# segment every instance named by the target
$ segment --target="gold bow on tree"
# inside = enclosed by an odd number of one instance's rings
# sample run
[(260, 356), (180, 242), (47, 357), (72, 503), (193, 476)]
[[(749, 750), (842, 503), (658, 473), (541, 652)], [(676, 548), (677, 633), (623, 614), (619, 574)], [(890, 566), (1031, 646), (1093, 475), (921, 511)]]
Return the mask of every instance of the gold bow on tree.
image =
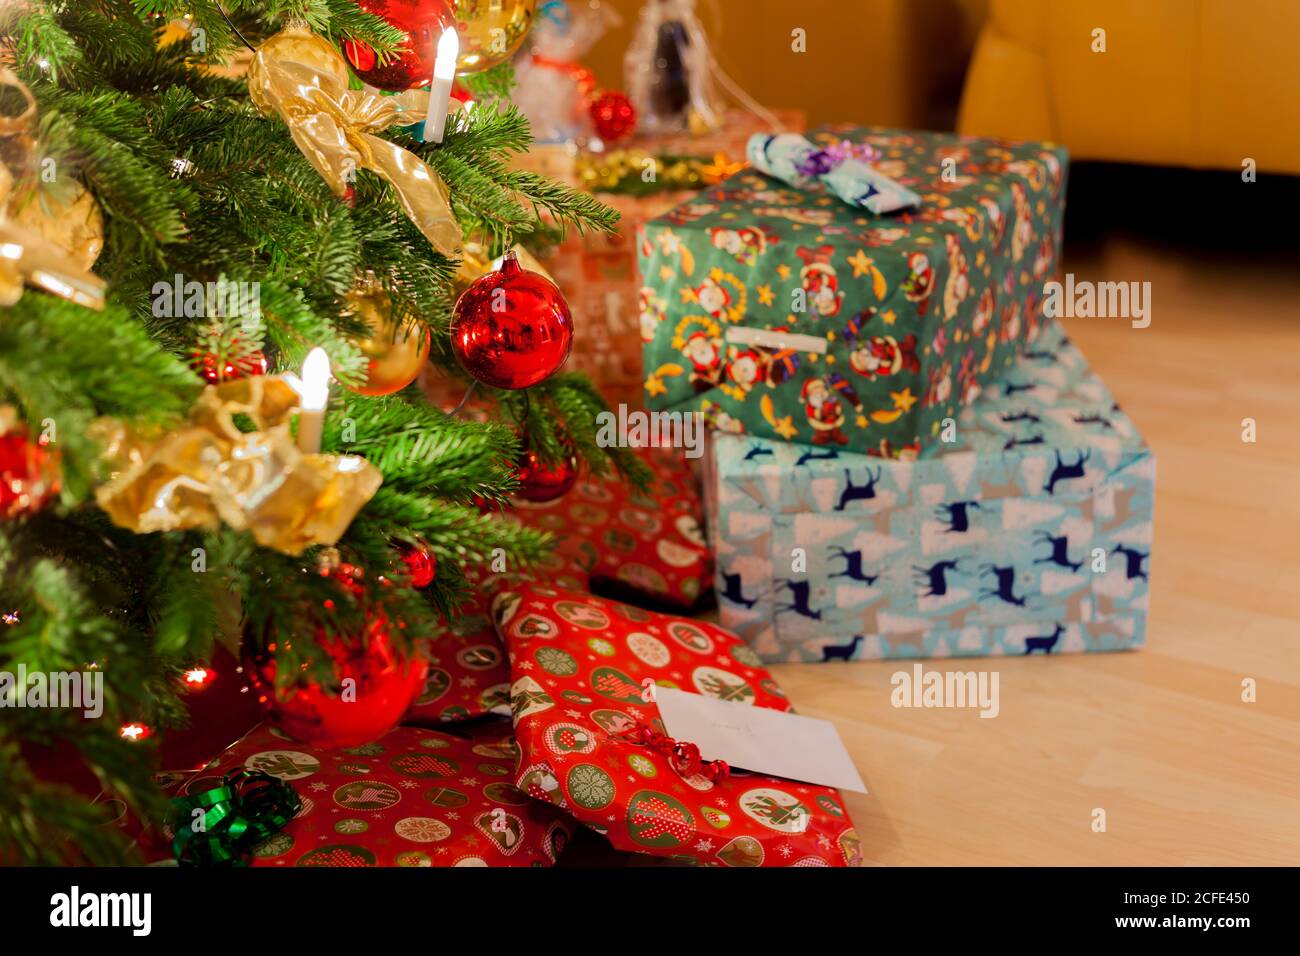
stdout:
[[(217, 527), (220, 522), (238, 530), (249, 530), (260, 545), (294, 556), (312, 544), (334, 545), (383, 481), (380, 471), (361, 457), (301, 453), (291, 437), (289, 421), (299, 404), (298, 392), (281, 376), (252, 376), (205, 388), (186, 425), (170, 433), (141, 433), (113, 419), (102, 419), (93, 426), (93, 434), (103, 442), (111, 479), (96, 489), (96, 501), (117, 525), (138, 533)], [(241, 413), (251, 419), (257, 430), (242, 433), (233, 418)]]
[[(0, 306), (12, 305), (20, 299), (27, 284), (96, 310), (104, 308), (105, 282), (89, 271), (103, 246), (103, 218), (93, 197), (79, 184), (73, 184), (76, 191), (70, 200), (61, 203), (51, 197), (39, 197), (33, 185), (16, 190), (14, 167), (20, 180), (30, 176), (36, 165), (35, 143), (36, 103), (28, 87), (8, 67), (0, 67), (0, 86), (18, 90), (26, 104), (20, 115), (0, 117), (0, 145), (4, 151), (0, 168)], [(63, 208), (48, 212), (43, 204), (47, 198)]]
[(343, 57), (330, 43), (301, 24), (293, 24), (267, 39), (256, 51), (246, 79), (251, 99), (264, 114), (276, 113), (288, 126), (296, 145), (339, 197), (346, 199), (355, 170), (370, 169), (391, 184), (404, 211), (437, 251), (451, 258), (459, 255), (462, 233), (449, 205), (446, 187), (438, 174), (413, 153), (374, 134), (393, 125), (410, 125), (424, 120), (427, 110), (428, 91), (415, 90), (389, 97), (373, 89), (353, 90), (348, 88), (349, 71)]

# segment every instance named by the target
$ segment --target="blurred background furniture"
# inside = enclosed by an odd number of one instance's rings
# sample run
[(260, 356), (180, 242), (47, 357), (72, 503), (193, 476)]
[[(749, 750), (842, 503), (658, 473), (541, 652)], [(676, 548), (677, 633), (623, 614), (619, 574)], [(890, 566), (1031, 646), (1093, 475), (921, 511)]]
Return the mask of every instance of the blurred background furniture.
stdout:
[[(963, 133), (1056, 141), (1068, 146), (1073, 160), (1097, 160), (1207, 168), (1240, 169), (1245, 158), (1254, 158), (1260, 171), (1300, 173), (1300, 61), (1295, 50), (1300, 29), (1300, 5), (1293, 0), (1145, 0), (1139, 4), (1123, 0), (994, 0), (981, 30), (967, 74), (957, 127)], [(1105, 29), (1105, 52), (1093, 52), (1093, 30)]]
[[(771, 108), (797, 106), (805, 113), (808, 124), (849, 121), (910, 128), (951, 129), (968, 58), (987, 9), (987, 0), (862, 0), (795, 3), (785, 0), (697, 0), (696, 8), (721, 66), (757, 101)], [(622, 85), (624, 53), (635, 29), (642, 0), (601, 0), (619, 13), (622, 23), (610, 29), (585, 60), (603, 85)], [(807, 52), (794, 53), (792, 32), (802, 28)]]

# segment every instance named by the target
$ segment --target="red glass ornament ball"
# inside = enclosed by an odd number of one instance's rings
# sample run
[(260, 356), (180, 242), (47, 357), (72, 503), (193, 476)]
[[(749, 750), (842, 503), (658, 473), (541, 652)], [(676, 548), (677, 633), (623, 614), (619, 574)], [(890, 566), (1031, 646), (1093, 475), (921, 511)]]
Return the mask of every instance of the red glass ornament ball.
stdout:
[(457, 300), (451, 325), (452, 349), (462, 367), (471, 377), (490, 387), (515, 390), (530, 387), (553, 375), (567, 360), (572, 346), (573, 326), (569, 306), (555, 284), (539, 273), (523, 269), (513, 252), (507, 254), (500, 269), (476, 278)]
[(594, 127), (599, 137), (606, 142), (614, 142), (631, 134), (636, 128), (637, 114), (635, 108), (626, 94), (620, 91), (603, 91), (592, 100), (589, 108)]
[[(323, 629), (317, 630), (316, 641), (333, 659), (335, 683), (339, 689), (328, 691), (316, 684), (301, 684), (275, 690), (277, 663), (273, 649), (245, 656), (244, 669), (258, 695), (258, 704), (273, 724), (294, 739), (305, 744), (331, 748), (355, 746), (374, 741), (395, 727), (423, 691), (428, 664), (420, 654), (401, 655), (392, 644), (386, 619), (380, 613), (371, 618), (366, 628), (366, 640), (359, 635), (329, 638)], [(356, 691), (353, 695), (341, 691), (350, 686)], [(354, 685), (342, 683), (350, 678)]]
[(431, 83), (438, 41), (446, 28), (455, 28), (455, 17), (446, 0), (358, 0), (358, 4), (363, 11), (377, 15), (407, 34), (407, 41), (403, 50), (381, 64), (375, 49), (360, 40), (344, 40), (343, 52), (357, 74), (364, 82), (383, 90), (397, 93)]
[(408, 582), (411, 587), (418, 589), (424, 588), (431, 584), (436, 575), (437, 565), (436, 557), (424, 547), (415, 545), (401, 545), (401, 557), (408, 570)]
[(57, 454), (48, 451), (43, 440), (30, 441), (25, 427), (17, 425), (0, 435), (0, 518), (12, 518), (37, 512), (58, 493), (60, 485)]
[(576, 482), (578, 471), (577, 461), (571, 454), (552, 466), (546, 466), (532, 449), (526, 449), (521, 455), (517, 468), (518, 484), (517, 496), (531, 502), (540, 503), (552, 501), (567, 493)]

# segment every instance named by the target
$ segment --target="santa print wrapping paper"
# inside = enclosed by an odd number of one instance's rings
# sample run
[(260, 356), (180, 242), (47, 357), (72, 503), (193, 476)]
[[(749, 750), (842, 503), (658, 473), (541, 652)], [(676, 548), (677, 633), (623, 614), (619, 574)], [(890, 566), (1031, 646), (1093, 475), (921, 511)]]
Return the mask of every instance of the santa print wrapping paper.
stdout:
[(241, 768), (266, 772), (293, 785), (302, 799), (302, 809), (283, 830), (253, 848), (253, 866), (552, 866), (573, 832), (573, 824), (561, 811), (527, 797), (511, 783), (517, 752), (509, 726), (501, 720), (454, 731), (437, 731), (401, 726), (371, 744), (333, 750), (304, 747), (264, 724), (254, 729), (190, 781), (183, 792), (193, 795), (220, 785), (224, 773)]
[(1067, 160), (1065, 149), (1047, 144), (844, 126), (815, 130), (809, 138), (821, 147), (847, 140), (879, 151), (874, 168), (923, 196), (920, 210), (874, 217), (816, 188), (796, 189), (751, 170), (738, 174), (642, 227), (639, 256), (646, 401), (653, 410), (701, 410), (715, 429), (892, 457), (913, 456), (989, 382), (998, 379), (1039, 326), (1044, 281), (1054, 274), (1060, 248)]
[(860, 842), (836, 789), (737, 771), (715, 783), (702, 775), (681, 777), (660, 753), (616, 736), (639, 725), (664, 732), (646, 680), (747, 705), (789, 710), (784, 694), (743, 641), (711, 623), (654, 613), (584, 594), (529, 584), (498, 592), (493, 602), (493, 617), (509, 651), (512, 667), (511, 703), (520, 758), (515, 783), (535, 799), (548, 800), (609, 839), (616, 849), (670, 857), (703, 865), (752, 866), (857, 866), (862, 858)]
[[(655, 482), (644, 495), (617, 476), (583, 480), (562, 497), (548, 503), (517, 502), (513, 516), (522, 523), (554, 532), (559, 542), (548, 566), (537, 570), (537, 576), (564, 574), (590, 580), (611, 580), (631, 590), (677, 607), (688, 608), (712, 585), (713, 565), (702, 527), (703, 503), (698, 484), (681, 449), (646, 447), (635, 452), (655, 473)], [(566, 586), (558, 577), (553, 582)]]

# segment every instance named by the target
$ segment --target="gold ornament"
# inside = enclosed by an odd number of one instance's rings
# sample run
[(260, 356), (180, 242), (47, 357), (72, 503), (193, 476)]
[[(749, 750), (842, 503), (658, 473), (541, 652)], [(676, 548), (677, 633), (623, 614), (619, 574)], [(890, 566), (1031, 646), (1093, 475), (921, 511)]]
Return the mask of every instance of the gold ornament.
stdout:
[[(103, 218), (93, 197), (78, 183), (76, 194), (63, 204), (57, 198), (37, 195), (34, 187), (28, 186), (16, 194), (14, 176), (6, 163), (0, 163), (0, 306), (12, 305), (20, 299), (27, 284), (90, 308), (103, 309), (106, 284), (89, 270), (103, 246)], [(0, 86), (9, 86), (21, 92), (26, 105), (21, 115), (0, 117), (0, 133), (6, 161), (31, 166), (37, 105), (30, 91), (9, 68), (0, 68)], [(62, 207), (46, 209), (45, 202)]]
[(453, 288), (457, 295), (464, 291), (474, 280), (490, 271), (492, 260), (487, 257), (487, 251), (479, 242), (471, 241), (464, 244), (461, 261), (453, 280)]
[(372, 89), (348, 90), (348, 68), (343, 57), (330, 43), (301, 24), (292, 24), (266, 40), (255, 53), (247, 75), (250, 98), (263, 114), (276, 114), (286, 123), (297, 146), (338, 197), (346, 199), (351, 196), (350, 184), (358, 169), (369, 169), (390, 183), (403, 210), (436, 250), (450, 258), (460, 254), (461, 230), (450, 208), (446, 187), (437, 173), (414, 154), (374, 134), (393, 125), (409, 125), (422, 121), (427, 113), (428, 91), (414, 90), (390, 97)]
[(392, 318), (391, 302), (386, 292), (376, 284), (363, 283), (348, 293), (345, 298), (352, 312), (370, 328), (372, 334), (355, 342), (368, 360), (367, 377), (364, 384), (352, 386), (352, 390), (362, 395), (375, 396), (391, 394), (400, 390), (413, 382), (427, 361), (430, 345), (430, 334), (427, 329), (418, 327), (398, 328)]
[(104, 244), (104, 223), (101, 210), (93, 195), (79, 183), (74, 183), (69, 199), (38, 193), (33, 189), (20, 198), (16, 196), (10, 203), (10, 221), (39, 234), (45, 239), (68, 254), (81, 269), (89, 270), (98, 259)]
[[(294, 556), (312, 544), (334, 545), (383, 481), (380, 471), (361, 457), (300, 453), (291, 435), (289, 422), (299, 403), (298, 394), (282, 376), (255, 376), (205, 388), (184, 426), (171, 432), (133, 430), (115, 419), (101, 419), (92, 426), (92, 435), (103, 442), (110, 479), (95, 490), (97, 502), (116, 525), (138, 533), (218, 527), (220, 523), (252, 533), (258, 544)], [(241, 413), (253, 420), (257, 430), (243, 434), (233, 418)]]
[(511, 57), (520, 46), (531, 27), (537, 0), (456, 0), (457, 30), (461, 45), (457, 65), (458, 73), (477, 73), (491, 68)]

